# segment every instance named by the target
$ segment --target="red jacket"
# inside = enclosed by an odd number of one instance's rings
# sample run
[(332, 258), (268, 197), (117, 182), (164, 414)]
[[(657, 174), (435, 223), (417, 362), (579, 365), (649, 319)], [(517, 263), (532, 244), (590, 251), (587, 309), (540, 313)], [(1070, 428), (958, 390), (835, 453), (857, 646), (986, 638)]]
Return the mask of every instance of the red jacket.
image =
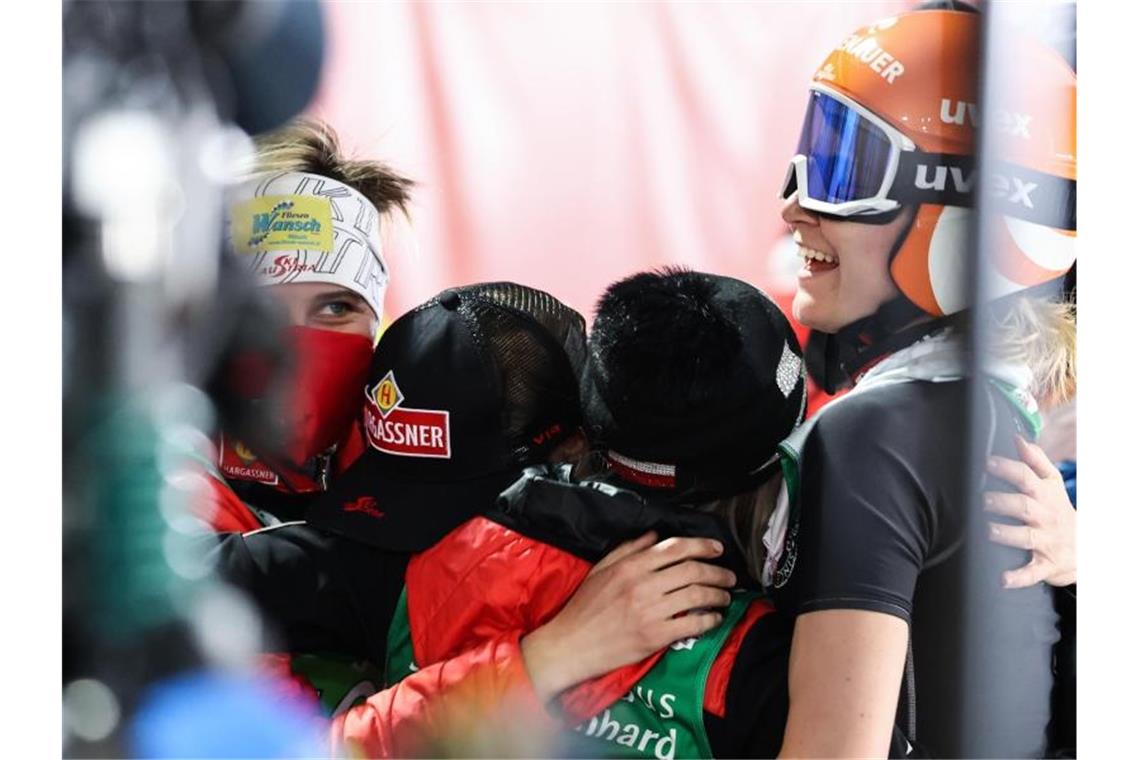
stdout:
[(260, 520), (226, 483), (217, 477), (207, 476), (209, 491), (193, 503), (196, 516), (206, 524), (212, 531), (217, 533), (234, 532), (246, 533), (264, 527)]
[[(512, 704), (514, 724), (552, 729), (557, 725), (538, 703), (521, 658), (518, 640), (556, 615), (593, 566), (573, 553), (527, 537), (491, 519), (478, 516), (451, 532), (441, 542), (410, 560), (406, 577), (407, 608), (416, 663), (430, 664), (333, 721), (333, 748), (349, 746), (371, 757), (413, 754), (463, 720), (488, 719), (506, 699)], [(563, 726), (572, 727), (597, 714), (628, 692), (663, 655), (663, 650), (642, 661), (575, 686), (559, 697)], [(773, 609), (765, 603), (755, 603), (717, 657), (706, 685), (705, 710), (723, 717), (725, 695), (733, 661), (749, 626)]]

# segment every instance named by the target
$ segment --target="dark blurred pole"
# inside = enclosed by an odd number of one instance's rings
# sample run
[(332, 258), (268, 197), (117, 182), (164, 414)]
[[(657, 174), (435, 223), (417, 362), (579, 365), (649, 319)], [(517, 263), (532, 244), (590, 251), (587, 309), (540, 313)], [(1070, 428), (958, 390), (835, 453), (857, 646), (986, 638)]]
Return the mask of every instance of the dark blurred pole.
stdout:
[(228, 358), (250, 346), (272, 351), (275, 324), (248, 282), (223, 258), (223, 183), (238, 157), (252, 150), (246, 134), (280, 125), (306, 105), (315, 90), (324, 49), (320, 6), (314, 2), (69, 2), (64, 7), (63, 345), (64, 629), (64, 754), (88, 756), (125, 756), (132, 750), (125, 735), (136, 707), (151, 685), (172, 674), (236, 664), (252, 648), (260, 630), (256, 616), (224, 587), (215, 583), (195, 552), (188, 506), (198, 495), (192, 455), (208, 451), (208, 436), (219, 423), (249, 425), (252, 421), (227, 419), (236, 408), (218, 380)]
[[(1039, 620), (1024, 620), (1012, 615), (993, 591), (1001, 583), (993, 545), (987, 539), (988, 514), (983, 507), (986, 456), (992, 451), (993, 413), (984, 378), (985, 368), (997, 355), (996, 311), (985, 307), (999, 298), (998, 286), (992, 279), (992, 259), (1002, 242), (1004, 222), (992, 192), (994, 176), (1005, 172), (999, 165), (1009, 154), (1009, 136), (1002, 133), (1002, 119), (987, 117), (1008, 110), (1016, 100), (1010, 94), (1021, 90), (1036, 73), (1009, 53), (1009, 40), (1017, 35), (1033, 37), (1057, 50), (1073, 64), (1075, 57), (1075, 6), (1071, 3), (1023, 3), (998, 1), (982, 4), (983, 34), (980, 49), (978, 98), (983, 127), (978, 131), (977, 210), (971, 242), (971, 283), (975, 315), (970, 324), (971, 370), (970, 449), (966, 457), (968, 503), (961, 505), (968, 515), (964, 588), (959, 624), (966, 654), (960, 688), (963, 756), (970, 757), (994, 756), (994, 748), (1002, 743), (1001, 735), (1015, 725), (1026, 683), (1032, 683), (1032, 674), (1011, 674), (1002, 656), (1012, 642), (1024, 640), (1025, 627), (1041, 624)], [(1061, 280), (1035, 288), (1039, 295), (1052, 288), (1061, 292)], [(1021, 737), (1025, 743), (1037, 737)]]
[(986, 522), (982, 496), (986, 479), (985, 460), (992, 448), (993, 413), (986, 392), (984, 374), (987, 356), (991, 356), (993, 327), (987, 319), (988, 284), (985, 279), (987, 248), (993, 242), (1001, 216), (986, 202), (985, 181), (992, 163), (996, 137), (985, 116), (997, 104), (994, 89), (999, 79), (1007, 75), (999, 52), (1002, 32), (1008, 32), (993, 18), (1001, 3), (984, 3), (981, 7), (983, 20), (979, 56), (977, 94), (983, 127), (976, 132), (977, 173), (981, 180), (976, 191), (977, 207), (971, 237), (970, 289), (973, 293), (974, 317), (970, 324), (971, 366), (970, 419), (964, 493), (969, 501), (961, 506), (967, 512), (962, 614), (960, 620), (965, 656), (959, 694), (963, 755), (970, 758), (993, 755), (991, 739), (981, 730), (990, 720), (998, 724), (1008, 716), (1018, 693), (1017, 684), (993, 678), (1003, 672), (995, 658), (1001, 654), (995, 643), (1004, 637), (992, 628), (1000, 619), (993, 609), (976, 601), (992, 599), (990, 590), (997, 581), (987, 557), (985, 532)]

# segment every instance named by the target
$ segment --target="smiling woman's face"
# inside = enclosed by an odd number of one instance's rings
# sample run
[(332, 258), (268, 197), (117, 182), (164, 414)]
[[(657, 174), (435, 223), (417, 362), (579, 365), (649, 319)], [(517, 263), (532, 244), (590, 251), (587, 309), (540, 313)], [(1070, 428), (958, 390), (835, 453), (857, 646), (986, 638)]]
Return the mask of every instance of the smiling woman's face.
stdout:
[(294, 283), (269, 286), (273, 295), (285, 309), (291, 325), (308, 327), (361, 335), (371, 340), (375, 337), (378, 326), (378, 319), (366, 301), (359, 295), (343, 287), (321, 283)]
[(825, 218), (803, 209), (794, 197), (785, 202), (781, 215), (792, 230), (804, 266), (798, 272), (797, 289), (792, 308), (794, 318), (814, 330), (833, 333), (859, 319), (871, 315), (883, 304), (900, 294), (889, 273), (889, 261), (892, 247), (912, 217), (913, 211), (906, 210), (888, 224), (876, 225)]

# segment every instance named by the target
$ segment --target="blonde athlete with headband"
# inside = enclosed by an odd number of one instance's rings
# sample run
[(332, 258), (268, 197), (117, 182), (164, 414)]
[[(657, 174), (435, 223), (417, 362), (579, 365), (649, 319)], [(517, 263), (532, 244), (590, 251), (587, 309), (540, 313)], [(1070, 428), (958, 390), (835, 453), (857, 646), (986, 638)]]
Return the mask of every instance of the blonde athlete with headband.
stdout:
[[(381, 163), (345, 158), (332, 128), (316, 122), (299, 121), (259, 139), (254, 176), (230, 192), (227, 220), (230, 251), (283, 312), (289, 326), (281, 338), (292, 355), (283, 428), (288, 440), (266, 442), (264, 449), (220, 433), (213, 503), (203, 517), (218, 531), (244, 531), (302, 517), (306, 503), (363, 450), (362, 438), (354, 422), (360, 408), (359, 388), (363, 386), (383, 310), (389, 275), (381, 244), (381, 224), (396, 211), (405, 211), (412, 182)], [(266, 390), (250, 382), (247, 395), (254, 401)]]
[[(334, 130), (322, 123), (300, 120), (259, 139), (253, 176), (229, 191), (227, 217), (229, 250), (284, 315), (287, 326), (279, 339), (288, 351), (287, 398), (279, 429), (286, 439), (277, 441), (269, 431), (259, 431), (264, 447), (236, 439), (223, 430), (218, 434), (216, 459), (208, 463), (209, 497), (195, 502), (198, 517), (217, 533), (245, 532), (301, 519), (310, 500), (364, 451), (363, 438), (356, 422), (363, 387), (382, 315), (389, 273), (381, 245), (381, 224), (396, 211), (405, 211), (412, 182), (378, 162), (348, 159), (343, 153)], [(328, 715), (375, 691), (382, 678), (367, 662), (341, 654), (270, 654), (261, 660), (262, 671), (279, 676), (283, 692), (308, 695)], [(270, 389), (261, 386), (262, 368), (254, 364), (236, 367), (234, 382), (250, 403), (260, 403)]]
[[(943, 7), (904, 13), (858, 30), (836, 47), (814, 75), (801, 140), (788, 172), (783, 213), (804, 258), (793, 308), (796, 318), (814, 330), (807, 353), (808, 368), (828, 391), (854, 384), (852, 392), (825, 407), (784, 444), (800, 475), (787, 481), (782, 551), (766, 572), (780, 607), (797, 616), (789, 669), (789, 714), (782, 756), (882, 756), (897, 719), (913, 742), (935, 756), (1044, 756), (1050, 749), (1052, 657), (1059, 635), (1050, 586), (1003, 590), (1002, 575), (1026, 564), (1029, 554), (968, 533), (967, 511), (983, 488), (965, 484), (970, 363), (961, 326), (970, 309), (968, 236), (975, 183), (996, 209), (1001, 242), (986, 252), (983, 276), (999, 286), (1001, 300), (983, 307), (997, 322), (999, 343), (977, 380), (988, 408), (989, 454), (1018, 459), (1017, 436), (1032, 440), (1040, 426), (1037, 403), (1063, 398), (1071, 387), (1073, 328), (1069, 307), (1023, 291), (1063, 276), (1075, 259), (1075, 74), (1060, 55), (1033, 40), (1002, 39), (1007, 54), (1034, 77), (987, 116), (1000, 128), (1001, 176), (977, 177), (974, 157), (979, 101), (975, 83), (981, 24), (979, 14)], [(982, 614), (990, 633), (985, 646), (965, 651), (960, 620)], [(966, 545), (991, 584), (966, 594)], [(989, 675), (984, 687), (964, 681), (968, 661)]]

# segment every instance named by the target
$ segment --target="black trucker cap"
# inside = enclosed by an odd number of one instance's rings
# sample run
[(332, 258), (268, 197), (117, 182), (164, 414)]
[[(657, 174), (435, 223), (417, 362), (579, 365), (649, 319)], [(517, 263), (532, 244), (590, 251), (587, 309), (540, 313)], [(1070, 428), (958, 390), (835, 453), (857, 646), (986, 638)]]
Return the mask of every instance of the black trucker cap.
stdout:
[(307, 518), (311, 525), (386, 549), (415, 552), (427, 548), (464, 521), (492, 507), (498, 494), (514, 481), (526, 465), (542, 461), (552, 448), (581, 427), (578, 384), (585, 353), (585, 330), (582, 316), (545, 292), (502, 281), (448, 289), (395, 321), (384, 333), (376, 349), (364, 393), (363, 430), (368, 445), (364, 454), (333, 481), (329, 490), (310, 508)]
[(582, 383), (583, 412), (593, 445), (603, 450), (611, 470), (627, 482), (685, 499), (717, 498), (741, 492), (763, 480), (774, 465), (777, 444), (801, 422), (806, 398), (801, 349), (788, 321), (776, 305), (757, 288), (733, 278), (676, 268), (634, 275), (610, 286), (599, 300), (588, 346), (587, 366)]

